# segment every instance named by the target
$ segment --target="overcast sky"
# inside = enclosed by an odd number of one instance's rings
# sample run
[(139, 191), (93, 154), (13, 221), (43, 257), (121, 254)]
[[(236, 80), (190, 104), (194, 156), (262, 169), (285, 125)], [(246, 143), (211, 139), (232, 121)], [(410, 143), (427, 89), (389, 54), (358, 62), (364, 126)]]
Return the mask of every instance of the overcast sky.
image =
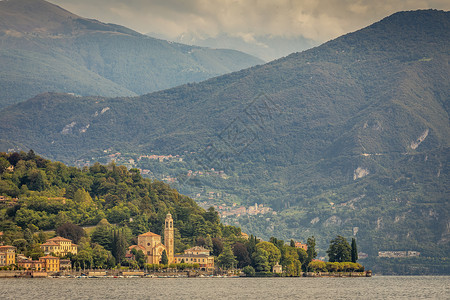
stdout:
[(238, 37), (248, 43), (257, 43), (256, 37), (264, 35), (288, 38), (303, 37), (321, 43), (349, 32), (357, 30), (398, 11), (433, 8), (446, 10), (450, 10), (450, 1), (446, 0), (240, 0), (84, 0), (49, 0), (49, 1), (83, 17), (94, 18), (104, 22), (120, 24), (142, 33), (153, 33), (168, 39), (175, 39), (184, 33), (202, 39), (214, 37), (223, 34), (233, 37)]

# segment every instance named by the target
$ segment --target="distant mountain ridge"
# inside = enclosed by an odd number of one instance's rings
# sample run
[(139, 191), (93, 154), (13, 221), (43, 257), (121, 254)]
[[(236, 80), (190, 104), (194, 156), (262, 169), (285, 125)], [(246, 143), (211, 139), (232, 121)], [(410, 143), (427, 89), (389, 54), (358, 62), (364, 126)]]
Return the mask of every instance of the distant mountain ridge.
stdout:
[(0, 107), (27, 99), (43, 92), (68, 92), (83, 95), (118, 96), (131, 96), (167, 88), (190, 82), (194, 82), (262, 63), (263, 61), (247, 54), (232, 50), (220, 50), (189, 46), (148, 37), (125, 27), (113, 24), (106, 24), (98, 21), (77, 16), (57, 6), (41, 0), (0, 1), (0, 91)]
[[(91, 161), (107, 153), (119, 152), (128, 159), (151, 153), (181, 155), (184, 160), (175, 162), (151, 162), (135, 166), (150, 170), (155, 177), (177, 177), (180, 191), (191, 196), (201, 195), (201, 201), (249, 206), (258, 203), (272, 208), (278, 213), (262, 216), (245, 215), (228, 218), (227, 222), (240, 225), (244, 230), (263, 237), (278, 236), (303, 240), (314, 234), (319, 241), (318, 248), (324, 253), (326, 242), (337, 234), (357, 237), (359, 249), (374, 258), (379, 251), (408, 250), (420, 251), (424, 257), (447, 258), (450, 251), (450, 217), (449, 196), (450, 126), (449, 121), (450, 77), (449, 59), (450, 49), (450, 12), (427, 10), (396, 13), (368, 27), (341, 37), (315, 48), (262, 65), (192, 84), (131, 98), (76, 97), (64, 94), (43, 94), (27, 101), (2, 110), (0, 115), (0, 144), (3, 148), (12, 147), (32, 148), (37, 152), (51, 158), (73, 163)], [(199, 175), (197, 181), (186, 180), (188, 171), (211, 171), (211, 167), (224, 173), (223, 178)], [(210, 197), (210, 192), (224, 196), (217, 199)]]

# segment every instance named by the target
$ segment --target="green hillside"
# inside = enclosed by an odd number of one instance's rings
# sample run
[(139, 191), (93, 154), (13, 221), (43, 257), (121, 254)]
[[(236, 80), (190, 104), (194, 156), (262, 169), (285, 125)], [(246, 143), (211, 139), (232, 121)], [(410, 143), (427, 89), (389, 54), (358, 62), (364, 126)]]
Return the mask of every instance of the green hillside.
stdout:
[(0, 91), (0, 107), (24, 100), (44, 92), (64, 92), (82, 95), (121, 96), (133, 96), (167, 88), (190, 82), (195, 82), (262, 63), (259, 59), (238, 51), (205, 48), (185, 45), (152, 38), (118, 25), (102, 23), (98, 21), (79, 17), (57, 6), (42, 0), (17, 0), (0, 2)]
[(118, 166), (113, 163), (106, 165), (95, 164), (88, 168), (79, 169), (67, 166), (59, 162), (51, 162), (30, 152), (0, 153), (0, 194), (5, 197), (0, 203), (0, 229), (4, 234), (3, 239), (10, 243), (22, 238), (25, 231), (35, 232), (53, 230), (64, 224), (69, 223), (85, 226), (97, 225), (100, 221), (127, 228), (134, 237), (148, 231), (162, 233), (167, 212), (173, 215), (176, 233), (178, 252), (188, 245), (194, 245), (198, 237), (235, 238), (240, 234), (241, 229), (221, 224), (217, 214), (213, 209), (205, 210), (201, 208), (191, 199), (180, 194), (163, 182), (144, 179), (136, 169), (127, 170), (125, 166)]
[[(346, 35), (315, 48), (263, 65), (218, 77), (196, 84), (191, 84), (134, 98), (75, 97), (65, 94), (44, 94), (1, 111), (0, 124), (0, 144), (4, 150), (30, 148), (47, 157), (78, 165), (115, 160), (145, 170), (151, 178), (165, 178), (185, 194), (189, 195), (202, 205), (213, 204), (231, 209), (242, 206), (248, 208), (256, 203), (273, 210), (257, 214), (232, 214), (222, 220), (231, 224), (239, 224), (244, 230), (266, 238), (273, 236), (303, 240), (312, 235), (316, 235), (320, 255), (324, 255), (328, 241), (338, 233), (348, 236), (355, 235), (362, 251), (374, 258), (379, 251), (400, 250), (420, 251), (422, 256), (436, 258), (448, 257), (450, 250), (449, 182), (448, 171), (450, 132), (448, 109), (450, 70), (448, 66), (450, 43), (449, 12), (427, 10), (397, 13), (359, 31)], [(156, 159), (150, 155), (162, 155), (168, 158)]]

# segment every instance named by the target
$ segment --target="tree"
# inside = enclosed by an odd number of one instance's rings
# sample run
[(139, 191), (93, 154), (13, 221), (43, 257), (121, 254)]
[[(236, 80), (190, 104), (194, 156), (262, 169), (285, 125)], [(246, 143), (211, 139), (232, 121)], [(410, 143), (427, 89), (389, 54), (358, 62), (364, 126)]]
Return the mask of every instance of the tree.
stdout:
[[(146, 257), (143, 251), (141, 250), (137, 251), (136, 251), (135, 255), (135, 259), (137, 263), (140, 268), (143, 268), (145, 263), (146, 263)], [(135, 250), (134, 248), (133, 250)]]
[(315, 237), (313, 236), (307, 239), (308, 250), (307, 251), (308, 257), (312, 262), (312, 259), (316, 258), (317, 254), (315, 247), (316, 243), (315, 241)]
[(328, 248), (327, 252), (330, 262), (350, 262), (351, 260), (351, 248), (349, 244), (345, 238), (339, 235), (334, 239), (330, 242), (329, 250)]
[(167, 265), (168, 263), (168, 257), (166, 251), (167, 250), (163, 250), (161, 257), (161, 262), (163, 265)]
[(251, 266), (245, 266), (243, 269), (244, 274), (248, 277), (251, 277), (255, 276), (255, 269)]
[(356, 263), (358, 259), (358, 254), (357, 250), (356, 239), (354, 238), (352, 238), (351, 249), (351, 261), (354, 263)]
[(28, 243), (28, 247), (31, 247), (34, 243), (33, 234), (30, 228), (26, 228), (24, 231), (24, 238), (27, 242)]
[(236, 265), (237, 260), (236, 259), (230, 246), (226, 246), (223, 251), (222, 254), (219, 255), (218, 260), (220, 266), (224, 269), (229, 269)]
[(99, 222), (99, 223), (92, 233), (91, 235), (91, 239), (92, 243), (97, 243), (104, 247), (104, 248), (108, 250), (112, 250), (112, 245), (113, 239), (111, 226), (107, 223), (106, 219)]
[(215, 256), (219, 256), (222, 252), (224, 248), (223, 242), (218, 238), (212, 238), (213, 251), (213, 255)]
[(10, 164), (9, 162), (6, 158), (2, 157), (0, 157), (0, 174), (2, 174), (9, 166), (10, 168)]
[(258, 242), (256, 236), (251, 235), (249, 239), (246, 244), (248, 251), (250, 256), (254, 255), (253, 254), (256, 250), (256, 245)]
[(127, 243), (125, 235), (123, 234), (123, 230), (114, 230), (113, 234), (112, 253), (117, 263), (120, 264), (125, 257), (126, 252), (128, 244)]
[(292, 238), (290, 241), (290, 247), (295, 247), (295, 242)]
[(93, 263), (94, 267), (99, 268), (103, 268), (107, 266), (107, 263), (109, 254), (107, 250), (106, 250), (101, 246), (97, 244), (93, 247), (92, 252)]
[(280, 261), (281, 255), (281, 253), (279, 249), (273, 244), (272, 243), (263, 241), (264, 242), (261, 242), (256, 245), (256, 249), (262, 249), (266, 251), (268, 255), (268, 259), (269, 265), (271, 268)]
[(255, 252), (254, 252), (252, 256), (253, 264), (255, 268), (256, 271), (261, 272), (269, 272), (270, 270), (269, 261), (268, 257), (269, 255), (267, 251), (266, 251), (262, 248), (257, 248)]
[(83, 228), (75, 224), (68, 222), (56, 228), (56, 234), (60, 236), (71, 240), (76, 244), (77, 244), (82, 237), (86, 236), (86, 234)]
[(307, 254), (307, 256), (305, 260), (303, 261), (302, 266), (303, 270), (306, 271), (308, 270), (309, 266), (309, 265), (312, 261), (317, 255), (317, 253), (315, 247), (315, 237), (313, 236), (307, 239), (307, 243), (308, 247), (306, 252)]
[(26, 250), (27, 246), (28, 246), (28, 242), (24, 239), (17, 239), (12, 242), (12, 244), (15, 248), (16, 247), (18, 252), (20, 253)]
[(233, 245), (233, 253), (235, 256), (238, 262), (238, 267), (241, 268), (242, 268), (251, 264), (251, 260), (246, 246), (243, 243), (237, 242)]
[(296, 247), (284, 246), (281, 250), (281, 265), (282, 265), (285, 272), (288, 276), (298, 276), (301, 271), (301, 262), (299, 261), (299, 257)]

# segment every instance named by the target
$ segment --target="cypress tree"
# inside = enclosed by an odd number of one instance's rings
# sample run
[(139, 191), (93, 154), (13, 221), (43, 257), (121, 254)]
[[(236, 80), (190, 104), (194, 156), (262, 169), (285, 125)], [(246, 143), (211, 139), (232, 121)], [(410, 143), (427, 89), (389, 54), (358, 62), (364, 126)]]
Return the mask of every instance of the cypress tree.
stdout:
[(163, 250), (161, 257), (161, 262), (163, 265), (167, 265), (168, 263), (168, 259), (167, 255), (166, 250)]
[(358, 259), (358, 254), (357, 250), (356, 239), (354, 238), (352, 238), (351, 249), (351, 261), (354, 263), (356, 263)]

